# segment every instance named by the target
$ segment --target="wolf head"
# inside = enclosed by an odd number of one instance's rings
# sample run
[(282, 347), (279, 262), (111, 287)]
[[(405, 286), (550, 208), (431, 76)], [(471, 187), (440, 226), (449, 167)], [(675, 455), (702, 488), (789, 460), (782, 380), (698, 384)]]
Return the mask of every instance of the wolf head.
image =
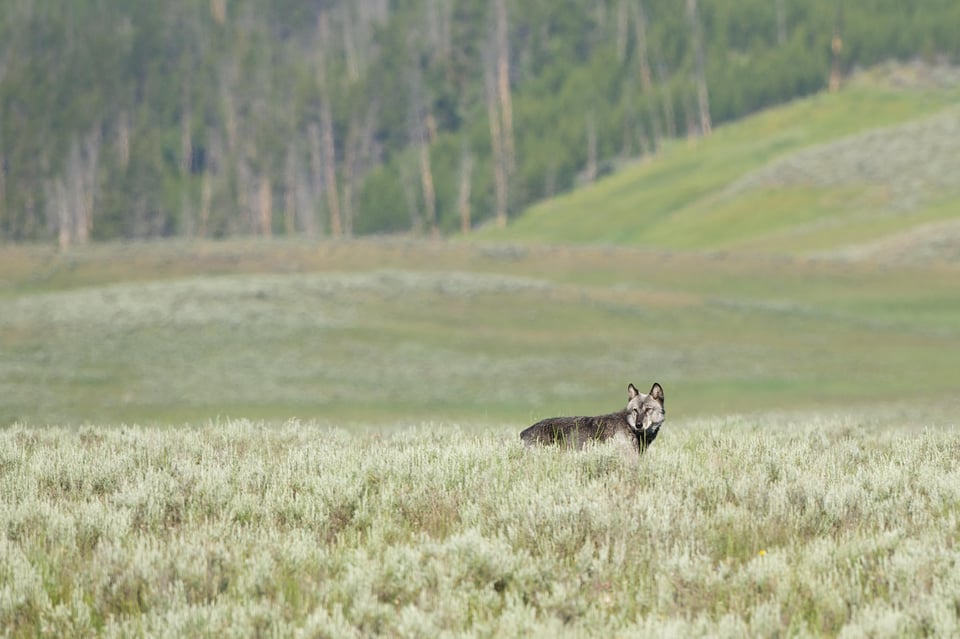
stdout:
[(663, 423), (665, 414), (663, 389), (659, 383), (654, 383), (648, 394), (640, 393), (632, 383), (628, 387), (627, 421), (635, 431), (656, 432)]

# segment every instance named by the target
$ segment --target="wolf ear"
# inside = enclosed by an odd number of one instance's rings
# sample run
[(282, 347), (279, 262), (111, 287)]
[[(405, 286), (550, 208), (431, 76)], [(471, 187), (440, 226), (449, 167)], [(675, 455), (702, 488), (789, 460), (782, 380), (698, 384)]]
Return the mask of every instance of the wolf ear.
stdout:
[(659, 383), (654, 383), (651, 388), (649, 395), (655, 399), (662, 404), (664, 404), (664, 393), (662, 388)]
[(640, 394), (636, 387), (631, 383), (628, 386), (628, 400), (632, 400)]

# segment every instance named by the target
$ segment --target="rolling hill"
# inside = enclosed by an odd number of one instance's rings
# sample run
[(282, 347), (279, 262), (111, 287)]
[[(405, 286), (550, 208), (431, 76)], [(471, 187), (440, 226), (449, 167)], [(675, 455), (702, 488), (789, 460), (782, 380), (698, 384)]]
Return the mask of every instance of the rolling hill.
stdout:
[(954, 179), (960, 169), (960, 78), (955, 71), (918, 65), (890, 65), (856, 76), (844, 91), (798, 100), (716, 129), (712, 137), (669, 146), (653, 161), (631, 165), (591, 185), (531, 207), (504, 230), (484, 229), (483, 238), (517, 241), (612, 243), (665, 249), (732, 250), (852, 257), (893, 257), (897, 259), (957, 259), (960, 253), (944, 236), (960, 239), (960, 184)]

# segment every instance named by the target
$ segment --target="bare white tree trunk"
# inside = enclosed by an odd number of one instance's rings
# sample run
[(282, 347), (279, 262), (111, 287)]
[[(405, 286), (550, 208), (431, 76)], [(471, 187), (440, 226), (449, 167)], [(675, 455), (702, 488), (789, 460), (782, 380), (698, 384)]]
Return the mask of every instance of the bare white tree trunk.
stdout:
[(831, 48), (832, 58), (831, 71), (829, 79), (829, 92), (837, 92), (841, 87), (842, 82), (841, 55), (843, 47), (842, 35), (843, 21), (843, 10), (842, 3), (838, 0), (836, 17), (834, 27), (834, 33), (831, 42)]
[(336, 156), (332, 117), (329, 102), (324, 101), (321, 112), (323, 167), (325, 179), (325, 187), (330, 218), (330, 232), (333, 237), (341, 237), (343, 233), (342, 218), (340, 208), (336, 175)]
[[(321, 150), (320, 131), (319, 126), (313, 122), (308, 125), (308, 139), (310, 150), (310, 160), (312, 191), (312, 203), (315, 210), (324, 196), (324, 190), (323, 155)], [(315, 235), (318, 227), (315, 223), (310, 223), (305, 229), (307, 233), (311, 237)], [(311, 213), (310, 217), (311, 221), (315, 219), (315, 213)]]
[(226, 0), (210, 0), (210, 8), (211, 16), (217, 24), (223, 24), (226, 19)]
[(472, 227), (471, 216), (471, 206), (470, 202), (472, 181), (473, 159), (466, 136), (464, 138), (461, 151), (459, 178), (458, 210), (460, 214), (461, 228), (461, 232), (465, 234), (469, 233)]
[(411, 231), (415, 233), (419, 232), (422, 228), (423, 222), (418, 202), (418, 198), (416, 184), (416, 170), (411, 167), (409, 163), (405, 161), (400, 161), (398, 167), (400, 175), (400, 179), (408, 209), (411, 222)]
[(209, 223), (211, 211), (212, 195), (212, 177), (209, 171), (205, 170), (201, 177), (201, 187), (198, 236), (202, 238), (207, 237), (209, 230)]
[(283, 205), (284, 234), (289, 237), (296, 233), (297, 206), (297, 199), (296, 195), (298, 175), (297, 157), (295, 147), (292, 143), (288, 148), (284, 170)]
[(342, 210), (345, 236), (350, 237), (353, 233), (353, 225), (354, 211), (353, 202), (355, 191), (357, 160), (360, 131), (355, 116), (350, 121), (345, 148), (345, 156), (343, 164), (343, 196)]
[(262, 236), (269, 237), (272, 235), (272, 181), (268, 175), (260, 176), (258, 194), (258, 205), (259, 231)]
[(702, 29), (700, 22), (698, 7), (698, 0), (687, 0), (687, 11), (691, 26), (696, 67), (697, 100), (698, 104), (700, 132), (704, 136), (709, 136), (712, 131), (712, 125), (710, 113), (709, 98), (706, 80), (704, 47)]
[(343, 229), (336, 175), (336, 152), (331, 105), (327, 83), (327, 49), (330, 45), (329, 20), (326, 11), (321, 11), (318, 17), (317, 38), (317, 73), (321, 96), (320, 116), (322, 161), (327, 202), (330, 219), (330, 232), (333, 237), (342, 237)]
[(585, 170), (584, 177), (587, 182), (595, 182), (597, 175), (597, 164), (598, 160), (596, 124), (594, 110), (592, 107), (587, 111), (586, 122), (587, 164)]
[(192, 166), (193, 151), (192, 130), (191, 124), (192, 116), (192, 110), (186, 81), (184, 81), (184, 90), (181, 119), (181, 134), (180, 167), (183, 175), (186, 176), (190, 174)]
[(72, 243), (73, 234), (72, 229), (73, 221), (67, 200), (66, 189), (62, 178), (57, 178), (45, 184), (44, 195), (48, 220), (55, 224), (57, 233), (59, 250), (68, 250)]
[[(647, 20), (645, 11), (641, 0), (636, 0), (636, 4), (632, 6), (632, 14), (636, 41), (642, 91), (652, 103), (654, 92), (654, 87), (648, 53), (647, 32)], [(659, 151), (663, 135), (659, 117), (655, 108), (650, 108), (650, 114), (655, 151)]]
[(76, 243), (83, 244), (87, 242), (93, 226), (93, 215), (96, 199), (99, 150), (101, 141), (99, 128), (96, 128), (80, 142), (74, 140), (70, 145), (63, 176), (54, 180), (46, 189), (46, 196), (50, 218), (56, 222), (59, 245), (63, 250)]
[(426, 219), (430, 229), (431, 236), (435, 239), (439, 238), (439, 229), (436, 210), (436, 198), (430, 159), (430, 150), (429, 143), (425, 141), (420, 143), (419, 148), (419, 154), (421, 174), (421, 179)]
[(245, 233), (251, 233), (257, 226), (256, 216), (253, 210), (252, 199), (252, 194), (255, 189), (253, 173), (245, 159), (237, 158), (235, 171), (237, 186), (237, 206), (240, 213), (239, 220), (243, 225), (241, 230)]
[(661, 57), (657, 56), (657, 66), (658, 78), (660, 83), (663, 102), (664, 119), (666, 128), (666, 134), (668, 138), (676, 138), (677, 134), (676, 117), (676, 113), (673, 98), (673, 94), (666, 69)]
[(509, 190), (515, 175), (515, 154), (512, 103), (510, 80), (509, 28), (506, 0), (495, 0), (496, 22), (497, 80), (497, 92), (500, 102), (502, 124), (503, 146), (507, 187), (506, 200), (506, 206), (509, 210)]
[(505, 228), (507, 221), (507, 171), (500, 114), (498, 108), (497, 91), (493, 68), (488, 64), (484, 64), (488, 119), (491, 141), (491, 155), (494, 174), (495, 208), (496, 225), (500, 228)]

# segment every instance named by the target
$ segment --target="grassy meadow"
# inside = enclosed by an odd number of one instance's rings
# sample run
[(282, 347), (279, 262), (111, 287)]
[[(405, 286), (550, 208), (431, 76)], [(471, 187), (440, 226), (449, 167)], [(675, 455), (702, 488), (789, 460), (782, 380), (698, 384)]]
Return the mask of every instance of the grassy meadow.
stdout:
[(882, 411), (933, 409), (955, 399), (960, 377), (954, 358), (960, 338), (958, 268), (951, 264), (891, 267), (871, 262), (830, 261), (740, 254), (671, 253), (600, 247), (523, 247), (452, 242), (433, 245), (399, 240), (337, 243), (271, 242), (95, 246), (63, 256), (44, 248), (9, 247), (0, 252), (0, 349), (0, 423), (201, 423), (216, 416), (280, 421), (295, 418), (343, 426), (374, 423), (379, 427), (407, 419), (467, 423), (510, 422), (519, 426), (553, 414), (596, 413), (622, 408), (629, 381), (643, 388), (658, 380), (665, 387), (672, 418), (777, 410), (861, 410), (882, 402)]
[(494, 426), (479, 434), (445, 424), (423, 424), (386, 435), (362, 435), (297, 421), (271, 426), (244, 420), (220, 420), (198, 428), (12, 427), (0, 432), (0, 523), (0, 631), (9, 636), (105, 637), (618, 636), (684, 637), (803, 636), (879, 637), (954, 636), (960, 631), (960, 564), (955, 543), (960, 530), (960, 445), (954, 432), (911, 425), (889, 430), (842, 418), (714, 418), (676, 423), (641, 460), (606, 446), (578, 452), (523, 448), (508, 425)]
[[(864, 78), (838, 95), (818, 96), (723, 127), (698, 145), (667, 147), (661, 157), (532, 209), (505, 230), (436, 242), (409, 239), (180, 241), (80, 247), (63, 254), (44, 246), (0, 246), (0, 635), (78, 637), (771, 636), (914, 637), (960, 635), (960, 435), (960, 294), (955, 87), (908, 90)], [(576, 452), (522, 447), (518, 431), (545, 416), (607, 413), (624, 407), (628, 382), (645, 390), (656, 380), (665, 388), (667, 418), (657, 442), (640, 459), (609, 444)]]

